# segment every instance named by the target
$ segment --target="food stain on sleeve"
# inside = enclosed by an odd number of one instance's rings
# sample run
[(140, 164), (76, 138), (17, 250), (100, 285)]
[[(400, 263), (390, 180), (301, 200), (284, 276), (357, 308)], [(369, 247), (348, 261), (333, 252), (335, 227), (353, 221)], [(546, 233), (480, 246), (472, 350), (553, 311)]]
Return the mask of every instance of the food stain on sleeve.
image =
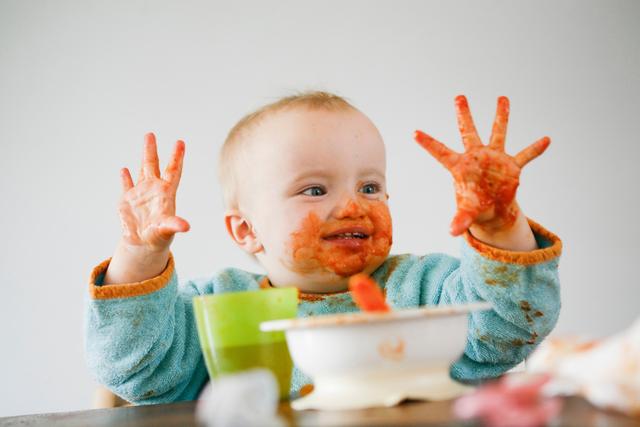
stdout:
[(311, 302), (315, 302), (322, 301), (326, 298), (327, 294), (312, 293), (308, 293), (300, 292), (299, 297), (301, 301)]
[(529, 339), (525, 341), (519, 338), (512, 339), (509, 341), (505, 341), (498, 339), (492, 337), (485, 334), (480, 334), (480, 331), (476, 329), (475, 334), (478, 340), (501, 350), (502, 351), (509, 351), (510, 347), (521, 347), (527, 344), (535, 344), (535, 341), (538, 336), (536, 332), (532, 332)]
[(495, 267), (491, 267), (483, 263), (480, 268), (483, 277), (486, 277), (484, 281), (485, 284), (491, 286), (497, 286), (506, 288), (518, 282), (519, 280), (519, 272), (517, 269), (513, 269), (503, 265)]
[(152, 397), (156, 394), (154, 390), (148, 390), (142, 397), (143, 399)]
[(140, 326), (143, 320), (143, 317), (144, 315), (141, 309), (138, 309), (135, 314), (133, 319), (131, 323), (133, 328), (136, 328)]
[(504, 287), (506, 287), (507, 286), (503, 284), (505, 283), (499, 282), (497, 280), (489, 278), (490, 279), (486, 279), (485, 282), (488, 285), (493, 286), (498, 285)]
[(502, 352), (508, 352), (512, 350), (514, 346), (520, 347), (526, 343), (521, 339), (514, 339), (508, 340), (504, 338), (483, 334), (477, 329), (475, 331), (475, 337), (481, 342), (486, 345), (494, 348)]
[(401, 262), (402, 263), (409, 255), (404, 253), (403, 255), (399, 255), (389, 258), (387, 263), (385, 267), (386, 269), (383, 276), (382, 275), (381, 282), (384, 284), (386, 284), (391, 276)]
[(533, 322), (533, 318), (532, 318), (530, 313), (532, 309), (529, 302), (525, 300), (521, 300), (520, 303), (520, 308), (523, 312), (525, 316), (527, 323), (532, 324)]
[(130, 372), (136, 372), (140, 371), (141, 368), (147, 365), (148, 365), (151, 360), (151, 354), (147, 352), (130, 370)]

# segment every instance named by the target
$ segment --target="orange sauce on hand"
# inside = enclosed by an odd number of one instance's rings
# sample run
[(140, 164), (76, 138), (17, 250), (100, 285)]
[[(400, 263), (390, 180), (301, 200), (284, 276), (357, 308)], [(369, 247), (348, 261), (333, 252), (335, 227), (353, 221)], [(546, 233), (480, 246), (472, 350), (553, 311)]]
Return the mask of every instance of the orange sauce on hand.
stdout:
[(455, 101), (459, 129), (465, 149), (464, 153), (455, 152), (442, 143), (420, 131), (416, 131), (414, 139), (452, 173), (455, 183), (457, 210), (451, 225), (451, 234), (460, 235), (473, 224), (489, 231), (506, 230), (515, 224), (519, 211), (515, 198), (521, 170), (526, 164), (543, 153), (550, 144), (550, 139), (545, 136), (527, 147), (514, 156), (507, 154), (504, 150), (509, 112), (509, 100), (505, 97), (499, 97), (496, 114), (489, 143), (485, 146), (481, 141), (475, 127), (466, 98), (461, 95)]

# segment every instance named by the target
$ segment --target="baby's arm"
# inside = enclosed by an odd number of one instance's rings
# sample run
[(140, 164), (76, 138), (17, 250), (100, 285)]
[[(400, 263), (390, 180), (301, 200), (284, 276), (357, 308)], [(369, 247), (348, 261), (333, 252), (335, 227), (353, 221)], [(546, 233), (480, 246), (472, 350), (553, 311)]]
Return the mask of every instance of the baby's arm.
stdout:
[(454, 378), (466, 381), (473, 381), (497, 377), (524, 360), (553, 329), (558, 318), (560, 307), (560, 293), (558, 273), (558, 266), (562, 245), (559, 238), (536, 223), (529, 221), (539, 248), (529, 252), (515, 252), (493, 248), (465, 233), (462, 243), (461, 259), (438, 253), (421, 256), (408, 254), (391, 256), (371, 277), (384, 286), (387, 303), (396, 309), (487, 301), (491, 302), (493, 309), (474, 313), (469, 317), (467, 342), (463, 356), (453, 365), (451, 373)]
[(165, 171), (164, 179), (160, 177), (155, 138), (154, 134), (147, 134), (143, 162), (138, 182), (134, 187), (128, 168), (121, 171), (124, 192), (121, 200), (119, 211), (123, 229), (123, 233), (113, 258), (94, 269), (90, 286), (90, 300), (87, 304), (86, 323), (86, 349), (89, 366), (98, 380), (129, 401), (140, 403), (164, 402), (194, 398), (206, 376), (194, 327), (190, 295), (197, 293), (187, 286), (185, 295), (178, 294), (176, 277), (169, 247), (175, 233), (189, 230), (189, 223), (175, 215), (175, 197), (181, 173), (184, 153), (184, 142), (178, 140), (171, 160)]
[(559, 238), (530, 220), (529, 225), (534, 231), (539, 249), (528, 252), (516, 252), (498, 249), (485, 244), (466, 232), (463, 244), (460, 265), (436, 287), (440, 295), (435, 296), (440, 304), (457, 304), (480, 300), (492, 302), (493, 310), (474, 313), (470, 316), (468, 337), (464, 355), (452, 368), (453, 378), (471, 381), (496, 377), (525, 359), (554, 328), (560, 312), (560, 295), (558, 265), (562, 246)]
[(436, 286), (430, 288), (433, 294), (424, 301), (450, 304), (481, 300), (492, 301), (494, 310), (472, 314), (469, 326), (468, 344), (463, 357), (452, 369), (453, 377), (470, 380), (494, 377), (523, 360), (554, 327), (559, 313), (560, 300), (557, 270), (561, 246), (559, 239), (539, 226), (535, 237), (530, 223), (519, 208), (515, 197), (522, 167), (545, 151), (550, 142), (549, 137), (542, 138), (512, 157), (504, 149), (509, 110), (509, 103), (507, 97), (500, 97), (489, 145), (483, 145), (475, 129), (466, 98), (460, 95), (456, 100), (457, 119), (465, 148), (465, 153), (457, 153), (418, 130), (415, 139), (452, 173), (455, 182), (457, 211), (451, 225), (451, 233), (456, 236), (464, 233), (466, 238), (460, 266)]
[(194, 296), (208, 291), (208, 283), (195, 284), (191, 282), (179, 288), (173, 260), (171, 255), (166, 269), (159, 275), (149, 280), (128, 284), (102, 285), (108, 260), (94, 269), (91, 279), (89, 300), (86, 305), (85, 324), (85, 348), (88, 366), (96, 380), (128, 401), (138, 404), (163, 403), (195, 399), (208, 377), (199, 345), (191, 300)]

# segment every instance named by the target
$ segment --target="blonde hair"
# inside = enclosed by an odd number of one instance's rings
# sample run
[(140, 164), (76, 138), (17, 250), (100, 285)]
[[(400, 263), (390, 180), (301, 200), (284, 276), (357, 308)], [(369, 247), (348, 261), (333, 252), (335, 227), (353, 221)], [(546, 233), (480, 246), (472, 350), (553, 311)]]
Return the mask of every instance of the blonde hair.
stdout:
[(356, 108), (345, 99), (337, 95), (321, 91), (309, 91), (282, 98), (272, 103), (265, 105), (241, 118), (229, 132), (221, 149), (218, 161), (218, 177), (223, 193), (226, 208), (238, 208), (238, 170), (236, 166), (242, 150), (250, 138), (247, 137), (252, 130), (269, 115), (280, 111), (302, 107), (314, 110), (322, 110), (337, 111)]

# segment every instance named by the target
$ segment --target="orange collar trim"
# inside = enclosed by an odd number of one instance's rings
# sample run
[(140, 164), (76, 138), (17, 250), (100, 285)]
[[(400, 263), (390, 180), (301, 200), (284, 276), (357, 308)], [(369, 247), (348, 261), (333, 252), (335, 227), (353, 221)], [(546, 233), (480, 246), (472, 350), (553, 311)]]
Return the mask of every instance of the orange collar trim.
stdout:
[[(298, 292), (299, 300), (312, 302), (324, 300), (327, 297), (335, 295), (349, 293), (349, 290), (343, 290), (345, 291), (340, 291), (328, 293), (308, 293), (300, 291)], [(275, 288), (271, 283), (266, 275), (259, 283), (260, 288), (263, 289)]]

